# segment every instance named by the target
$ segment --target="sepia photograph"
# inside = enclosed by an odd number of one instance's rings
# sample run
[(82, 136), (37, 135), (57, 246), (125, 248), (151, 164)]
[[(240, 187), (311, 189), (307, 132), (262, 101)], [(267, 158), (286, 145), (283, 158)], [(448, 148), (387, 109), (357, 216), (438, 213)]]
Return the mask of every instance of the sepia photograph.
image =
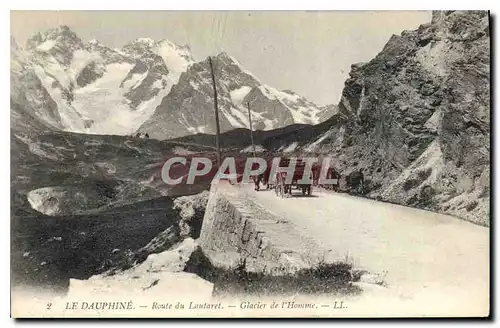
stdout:
[(491, 15), (487, 10), (387, 11), (138, 11), (44, 11), (14, 10), (10, 12), (10, 276), (11, 318), (486, 318), (490, 317), (491, 129)]

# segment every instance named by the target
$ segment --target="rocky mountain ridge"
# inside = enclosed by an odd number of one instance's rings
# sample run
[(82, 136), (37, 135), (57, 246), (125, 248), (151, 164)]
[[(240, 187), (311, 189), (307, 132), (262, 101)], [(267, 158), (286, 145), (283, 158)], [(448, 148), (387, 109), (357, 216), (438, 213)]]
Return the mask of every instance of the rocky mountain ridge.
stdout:
[[(213, 93), (208, 61), (195, 62), (188, 46), (179, 46), (167, 40), (156, 41), (148, 38), (139, 38), (118, 49), (112, 49), (95, 40), (85, 43), (66, 25), (33, 35), (23, 48), (11, 41), (11, 94), (14, 128), (23, 123), (18, 119), (27, 112), (43, 125), (48, 125), (54, 129), (81, 133), (126, 135), (138, 131), (147, 132), (154, 138), (163, 139), (213, 130)], [(246, 104), (251, 103), (255, 129), (272, 129), (295, 123), (316, 123), (324, 112), (320, 107), (290, 91), (280, 91), (263, 84), (229, 55), (221, 52), (214, 60), (221, 105), (221, 127), (223, 131), (249, 126)], [(23, 112), (18, 112), (16, 108), (21, 108)]]
[[(213, 63), (216, 79), (216, 86), (218, 94), (218, 107), (221, 114), (220, 119), (221, 132), (228, 131), (237, 128), (249, 127), (248, 106), (250, 106), (252, 118), (252, 125), (254, 130), (268, 130), (297, 123), (314, 123), (318, 122), (321, 111), (319, 107), (296, 94), (292, 92), (279, 91), (269, 86), (262, 84), (257, 78), (247, 71), (233, 58), (226, 53), (222, 53), (213, 58)], [(140, 127), (139, 131), (148, 132), (155, 138), (162, 139), (197, 133), (215, 133), (214, 95), (208, 59), (191, 65), (172, 90), (162, 101), (151, 118)], [(180, 128), (184, 128), (184, 133), (179, 132)]]

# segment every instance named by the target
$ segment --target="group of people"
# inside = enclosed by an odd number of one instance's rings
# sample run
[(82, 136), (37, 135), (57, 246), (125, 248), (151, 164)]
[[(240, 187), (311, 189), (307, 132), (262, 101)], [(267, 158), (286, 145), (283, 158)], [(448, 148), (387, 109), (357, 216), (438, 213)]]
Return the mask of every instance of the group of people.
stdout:
[(149, 139), (149, 134), (147, 133), (143, 133), (139, 132), (134, 136), (137, 138), (145, 139)]
[[(353, 193), (360, 194), (364, 192), (365, 184), (365, 180), (363, 170), (363, 168), (352, 172), (345, 177), (346, 187), (347, 191)], [(339, 191), (341, 177), (340, 173), (336, 171), (333, 167), (330, 167), (327, 172), (326, 179), (337, 179), (337, 182), (329, 185), (322, 185), (327, 189), (331, 189), (335, 191)], [(268, 187), (272, 187), (269, 175), (269, 171), (267, 171), (255, 177), (254, 178), (255, 188), (256, 192), (260, 190), (260, 184), (262, 183)]]

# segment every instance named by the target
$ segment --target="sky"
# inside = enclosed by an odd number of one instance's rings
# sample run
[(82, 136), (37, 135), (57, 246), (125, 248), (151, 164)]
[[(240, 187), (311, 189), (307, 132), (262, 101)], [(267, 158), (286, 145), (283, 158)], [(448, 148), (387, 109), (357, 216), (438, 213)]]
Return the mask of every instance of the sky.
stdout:
[(119, 48), (138, 37), (148, 37), (155, 40), (166, 39), (178, 44), (189, 45), (195, 60), (203, 60), (224, 50), (264, 83), (281, 90), (289, 89), (320, 105), (337, 104), (352, 64), (371, 60), (380, 51), (391, 36), (429, 22), (432, 14), (427, 11), (11, 11), (11, 34), (19, 44), (24, 45), (27, 39), (37, 32), (62, 25), (68, 25), (84, 42), (95, 39), (112, 48)]

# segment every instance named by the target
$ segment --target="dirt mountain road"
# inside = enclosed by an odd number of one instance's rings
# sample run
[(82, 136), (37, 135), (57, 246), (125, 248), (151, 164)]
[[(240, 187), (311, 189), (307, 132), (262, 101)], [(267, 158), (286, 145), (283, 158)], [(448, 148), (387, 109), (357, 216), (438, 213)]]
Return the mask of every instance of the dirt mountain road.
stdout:
[(313, 237), (322, 248), (317, 252), (324, 252), (326, 261), (350, 260), (357, 268), (365, 269), (372, 273), (380, 273), (387, 271), (385, 278), (386, 288), (368, 284), (362, 300), (382, 306), (382, 299), (392, 303), (390, 307), (380, 308), (381, 313), (395, 314), (392, 309), (400, 307), (403, 315), (425, 313), (436, 315), (455, 313), (461, 315), (488, 314), (489, 278), (489, 228), (476, 225), (453, 217), (416, 209), (366, 199), (343, 194), (324, 192), (314, 189), (312, 197), (302, 197), (299, 190), (293, 190), (294, 194), (289, 198), (278, 198), (273, 190), (254, 192), (252, 184), (241, 187), (256, 202), (295, 226), (304, 236)]

